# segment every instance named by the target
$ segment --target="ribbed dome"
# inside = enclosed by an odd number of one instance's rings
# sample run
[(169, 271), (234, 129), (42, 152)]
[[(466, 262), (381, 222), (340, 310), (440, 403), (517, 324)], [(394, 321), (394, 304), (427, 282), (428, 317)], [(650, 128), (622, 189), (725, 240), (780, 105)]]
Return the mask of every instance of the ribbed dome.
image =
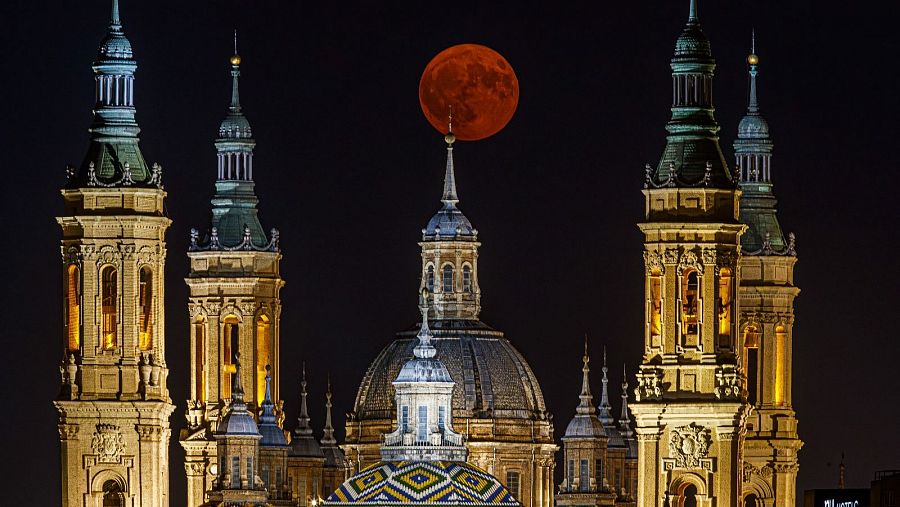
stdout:
[(703, 56), (707, 57), (711, 55), (711, 46), (709, 40), (702, 31), (699, 24), (689, 22), (686, 28), (677, 39), (676, 44), (675, 53), (676, 57), (693, 56)]
[(465, 237), (473, 240), (476, 235), (476, 232), (468, 218), (452, 203), (447, 203), (430, 219), (425, 229), (423, 229), (423, 234), (427, 239)]
[[(447, 371), (455, 383), (452, 400), (452, 411), (458, 417), (480, 417), (492, 413), (494, 417), (535, 418), (543, 419), (547, 415), (543, 396), (534, 373), (523, 357), (501, 333), (478, 321), (452, 320), (440, 320), (429, 323), (433, 336), (431, 341)], [(413, 349), (418, 343), (416, 336), (417, 328), (401, 334), (382, 351), (368, 369), (359, 389), (354, 409), (357, 419), (394, 419), (396, 414), (393, 381), (413, 353)]]
[(231, 435), (260, 436), (256, 423), (251, 415), (244, 409), (237, 410), (232, 409), (223, 417), (218, 426), (217, 433)]
[(769, 126), (765, 119), (758, 115), (748, 115), (743, 117), (739, 124), (738, 133), (738, 137), (742, 139), (767, 139), (769, 136)]
[(440, 360), (416, 358), (405, 363), (401, 369), (399, 375), (394, 382), (454, 382), (446, 368)]
[(564, 438), (582, 438), (593, 437), (597, 438), (606, 436), (606, 432), (596, 415), (583, 415), (579, 414), (571, 420), (565, 431)]
[(120, 32), (112, 32), (107, 35), (101, 43), (99, 50), (99, 56), (100, 60), (113, 59), (122, 59), (124, 60), (133, 58), (133, 51), (130, 41)]
[(241, 112), (230, 112), (222, 122), (219, 128), (219, 139), (248, 139), (252, 138), (252, 130), (248, 120)]
[(368, 505), (483, 505), (516, 506), (520, 505), (510, 493), (496, 478), (472, 465), (461, 462), (380, 462), (366, 468), (346, 481), (326, 499), (325, 505), (363, 504)]

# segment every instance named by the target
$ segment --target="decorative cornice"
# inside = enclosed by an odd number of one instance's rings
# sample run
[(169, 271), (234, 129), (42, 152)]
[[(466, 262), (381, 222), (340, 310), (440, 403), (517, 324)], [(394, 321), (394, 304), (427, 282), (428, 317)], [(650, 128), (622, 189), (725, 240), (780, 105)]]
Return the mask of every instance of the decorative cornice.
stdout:
[(241, 242), (233, 246), (226, 246), (221, 244), (219, 239), (217, 227), (212, 227), (210, 234), (209, 240), (206, 244), (201, 244), (199, 238), (199, 231), (193, 227), (190, 232), (190, 243), (189, 252), (208, 251), (259, 251), (280, 252), (280, 233), (278, 229), (272, 228), (270, 232), (270, 239), (268, 243), (264, 245), (258, 245), (253, 242), (250, 227), (245, 225)]

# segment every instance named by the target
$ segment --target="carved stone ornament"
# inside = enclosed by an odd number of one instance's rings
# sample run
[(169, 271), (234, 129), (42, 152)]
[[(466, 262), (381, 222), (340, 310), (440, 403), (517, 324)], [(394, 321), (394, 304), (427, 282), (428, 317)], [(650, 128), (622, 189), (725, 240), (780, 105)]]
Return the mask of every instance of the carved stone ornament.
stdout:
[(659, 400), (662, 396), (662, 388), (661, 381), (662, 373), (654, 369), (643, 369), (637, 373), (637, 380), (638, 384), (635, 393), (637, 401), (650, 400)]
[(773, 472), (772, 468), (767, 465), (763, 465), (762, 467), (757, 467), (746, 461), (743, 464), (742, 476), (743, 482), (750, 482), (752, 476), (755, 475), (767, 479), (771, 477)]
[(695, 423), (671, 430), (671, 434), (669, 442), (669, 448), (671, 456), (675, 459), (675, 465), (679, 468), (699, 468), (701, 459), (706, 458), (711, 441), (711, 438), (709, 430)]
[(94, 453), (100, 462), (118, 462), (121, 455), (125, 447), (125, 443), (123, 435), (117, 426), (110, 424), (97, 424), (97, 430), (94, 432), (91, 446)]
[(119, 253), (115, 247), (110, 245), (103, 245), (99, 250), (96, 257), (98, 265), (105, 264), (109, 264), (118, 265)]
[(644, 254), (645, 266), (648, 274), (649, 273), (655, 270), (662, 274), (664, 271), (664, 266), (662, 256), (657, 252), (645, 251)]
[(154, 249), (149, 246), (142, 246), (136, 253), (135, 257), (138, 265), (156, 264), (157, 254)]
[(63, 259), (66, 264), (80, 264), (82, 258), (82, 254), (80, 248), (76, 246), (70, 246), (64, 249)]
[(699, 260), (697, 255), (694, 251), (688, 250), (683, 253), (679, 259), (678, 268), (679, 275), (689, 268), (695, 269), (698, 273), (703, 274), (703, 264)]
[(740, 371), (733, 365), (725, 365), (716, 369), (715, 376), (716, 382), (716, 386), (714, 391), (717, 399), (722, 400), (741, 400), (742, 386)]
[(665, 264), (677, 264), (679, 257), (679, 253), (677, 248), (667, 248), (663, 254), (663, 259)]

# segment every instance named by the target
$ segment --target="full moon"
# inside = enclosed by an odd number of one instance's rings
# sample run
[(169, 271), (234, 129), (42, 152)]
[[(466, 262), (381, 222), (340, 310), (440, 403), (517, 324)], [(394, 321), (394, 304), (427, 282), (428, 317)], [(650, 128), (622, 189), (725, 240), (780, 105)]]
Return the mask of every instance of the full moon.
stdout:
[(447, 134), (450, 116), (452, 111), (452, 130), (457, 139), (471, 141), (487, 138), (502, 130), (512, 117), (516, 109), (519, 96), (518, 80), (512, 68), (503, 56), (488, 47), (474, 44), (461, 44), (446, 49), (433, 58), (426, 68), (421, 78), (419, 88), (419, 99), (424, 115), (432, 126), (443, 134)]

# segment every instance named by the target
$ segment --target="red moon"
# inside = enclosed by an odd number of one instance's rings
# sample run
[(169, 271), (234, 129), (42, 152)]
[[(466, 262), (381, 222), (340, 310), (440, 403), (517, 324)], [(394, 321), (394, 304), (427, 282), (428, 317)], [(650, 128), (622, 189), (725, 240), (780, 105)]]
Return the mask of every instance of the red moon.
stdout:
[(519, 92), (518, 80), (511, 66), (500, 54), (485, 46), (473, 44), (461, 44), (446, 49), (433, 58), (426, 68), (421, 78), (419, 88), (419, 99), (424, 115), (432, 126), (443, 134), (447, 134), (449, 114), (452, 108), (452, 130), (457, 139), (467, 141), (480, 140), (496, 134), (510, 121), (517, 107)]

